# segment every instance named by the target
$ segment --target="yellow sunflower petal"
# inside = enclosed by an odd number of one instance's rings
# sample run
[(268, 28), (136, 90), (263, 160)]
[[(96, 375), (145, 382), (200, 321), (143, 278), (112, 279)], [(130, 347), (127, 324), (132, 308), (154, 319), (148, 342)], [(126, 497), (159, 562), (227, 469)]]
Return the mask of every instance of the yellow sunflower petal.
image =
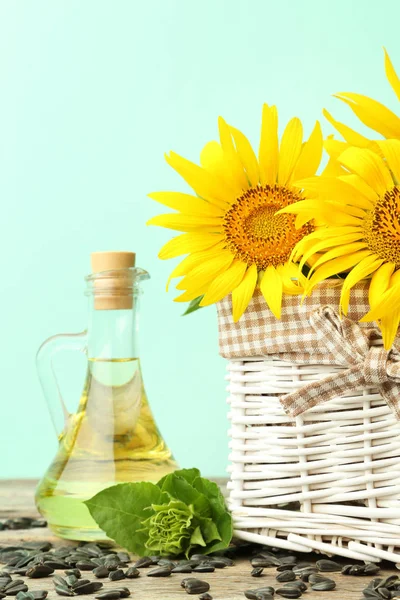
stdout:
[(200, 294), (193, 293), (186, 291), (182, 294), (174, 298), (174, 302), (189, 302), (196, 299), (199, 295)]
[(373, 207), (378, 197), (378, 195), (359, 175), (353, 174), (349, 174), (347, 171), (345, 175), (341, 174), (339, 177), (340, 180), (355, 188), (364, 198), (368, 200), (371, 208)]
[(267, 104), (263, 104), (262, 121), (260, 141), (259, 152), (259, 160), (260, 182), (263, 185), (274, 185), (276, 181), (278, 169), (278, 116), (276, 106), (269, 107)]
[(370, 275), (378, 269), (383, 263), (383, 259), (377, 258), (374, 254), (365, 258), (350, 271), (346, 277), (343, 286), (343, 290), (351, 289), (355, 285), (360, 281), (364, 279)]
[(281, 312), (283, 288), (282, 278), (276, 270), (274, 266), (270, 265), (265, 271), (260, 284), (260, 289), (266, 302), (274, 316), (279, 319), (281, 316)]
[(203, 260), (203, 262), (192, 269), (188, 275), (182, 279), (176, 287), (178, 289), (192, 291), (198, 288), (202, 289), (204, 285), (209, 284), (217, 275), (226, 270), (232, 263), (234, 259), (234, 255), (229, 250), (223, 250), (218, 253), (218, 255), (212, 257), (207, 260)]
[[(363, 240), (359, 242), (354, 242), (337, 246), (325, 252), (313, 265), (310, 273), (318, 269), (322, 265), (330, 261), (339, 257), (344, 256), (350, 255), (366, 248), (366, 244)], [(371, 254), (371, 252), (368, 253)]]
[(259, 183), (259, 168), (256, 156), (250, 143), (246, 136), (240, 131), (230, 125), (230, 130), (232, 134), (236, 147), (239, 156), (243, 166), (246, 171), (250, 185), (254, 187)]
[(400, 138), (400, 119), (395, 114), (382, 104), (364, 95), (352, 93), (340, 93), (334, 95), (347, 104), (364, 124), (387, 138)]
[(221, 208), (200, 198), (186, 194), (177, 192), (154, 192), (147, 195), (152, 199), (172, 209), (188, 214), (204, 217), (223, 216), (224, 212)]
[(375, 190), (378, 195), (383, 195), (387, 189), (393, 187), (393, 181), (389, 171), (383, 160), (375, 153), (368, 149), (362, 149), (351, 147), (346, 150), (340, 155), (339, 160), (342, 164), (352, 172), (358, 175), (365, 180), (368, 185)]
[(147, 221), (147, 225), (159, 226), (170, 229), (186, 232), (203, 230), (204, 231), (220, 233), (221, 232), (222, 226), (222, 219), (217, 217), (204, 217), (200, 218), (197, 216), (169, 213), (156, 216)]
[(193, 252), (204, 250), (213, 246), (224, 239), (223, 235), (208, 233), (189, 232), (191, 233), (185, 233), (170, 240), (162, 247), (159, 253), (159, 258), (164, 260)]
[(281, 141), (279, 153), (278, 183), (284, 185), (288, 183), (291, 177), (300, 155), (302, 147), (302, 140), (303, 130), (301, 122), (298, 118), (292, 118), (289, 122), (284, 131)]
[(385, 263), (373, 274), (369, 288), (369, 302), (372, 309), (377, 306), (382, 296), (387, 290), (389, 286), (390, 279), (394, 271), (395, 267), (394, 263)]
[(229, 167), (231, 177), (231, 181), (237, 195), (239, 197), (244, 190), (248, 189), (248, 181), (241, 162), (233, 143), (232, 139), (232, 135), (229, 127), (222, 117), (219, 117), (218, 123), (221, 145), (224, 155), (224, 159)]
[(253, 295), (255, 287), (257, 283), (257, 278), (258, 276), (256, 264), (252, 264), (248, 269), (242, 281), (232, 292), (233, 316), (233, 321), (237, 323), (247, 308), (250, 301)]
[(400, 305), (400, 284), (390, 287), (386, 292), (382, 294), (379, 301), (360, 321), (363, 322), (375, 321), (383, 317), (388, 314), (395, 309)]
[(400, 80), (393, 66), (389, 56), (385, 48), (384, 50), (385, 56), (385, 69), (387, 78), (392, 88), (396, 94), (400, 101)]
[(168, 291), (170, 283), (173, 278), (180, 277), (186, 275), (193, 269), (200, 264), (201, 264), (207, 259), (215, 255), (218, 255), (223, 248), (225, 243), (221, 242), (214, 246), (212, 250), (209, 249), (205, 251), (197, 252), (190, 254), (183, 259), (173, 270), (170, 275), (168, 279), (166, 287), (166, 291)]
[(394, 310), (389, 314), (382, 317), (379, 324), (382, 334), (384, 345), (385, 350), (389, 351), (393, 344), (397, 334), (399, 326), (400, 320), (400, 310)]
[(294, 182), (294, 187), (300, 187), (305, 190), (307, 196), (311, 196), (316, 197), (321, 200), (335, 201), (341, 204), (348, 204), (365, 209), (369, 209), (373, 207), (373, 203), (361, 192), (347, 181), (342, 178), (332, 177), (314, 177)]
[[(321, 177), (338, 177), (348, 172), (343, 168), (343, 166), (338, 162), (337, 158), (330, 157), (326, 165), (321, 174)], [(337, 153), (340, 154), (341, 152)]]
[(350, 146), (345, 142), (340, 141), (335, 139), (333, 135), (329, 135), (324, 142), (324, 147), (326, 151), (332, 159), (336, 159), (343, 151)]
[(315, 272), (309, 281), (307, 288), (307, 293), (310, 293), (314, 286), (322, 281), (345, 271), (353, 267), (365, 257), (370, 255), (370, 250), (363, 250), (347, 255), (338, 257), (320, 266)]
[(217, 276), (210, 285), (200, 304), (202, 306), (206, 306), (217, 302), (229, 294), (241, 283), (247, 268), (247, 264), (236, 259), (231, 266), (223, 273)]
[(293, 263), (286, 263), (283, 265), (279, 265), (276, 269), (282, 280), (283, 290), (284, 294), (294, 295), (298, 295), (304, 292), (304, 287), (306, 283), (306, 279), (299, 269), (298, 265), (294, 265)]
[(165, 156), (167, 163), (178, 172), (181, 176), (193, 189), (199, 196), (214, 203), (223, 208), (225, 208), (236, 198), (236, 194), (232, 188), (209, 171), (193, 163), (173, 152)]
[(388, 165), (394, 176), (396, 180), (396, 183), (400, 183), (400, 140), (385, 140), (381, 141), (376, 141), (387, 161)]
[(313, 130), (307, 142), (304, 143), (301, 152), (299, 159), (293, 171), (292, 180), (294, 181), (312, 176), (317, 170), (321, 161), (323, 146), (323, 138), (320, 123), (317, 121)]
[(325, 109), (323, 109), (323, 114), (325, 117), (331, 124), (342, 136), (349, 145), (360, 147), (368, 147), (370, 143), (370, 140), (355, 131), (346, 125), (340, 122), (335, 120), (329, 112)]
[(309, 260), (312, 256), (321, 252), (325, 251), (330, 248), (359, 241), (362, 237), (363, 233), (361, 229), (355, 233), (348, 234), (344, 235), (344, 234), (337, 237), (331, 237), (317, 241), (305, 251), (300, 262), (299, 267), (302, 268)]

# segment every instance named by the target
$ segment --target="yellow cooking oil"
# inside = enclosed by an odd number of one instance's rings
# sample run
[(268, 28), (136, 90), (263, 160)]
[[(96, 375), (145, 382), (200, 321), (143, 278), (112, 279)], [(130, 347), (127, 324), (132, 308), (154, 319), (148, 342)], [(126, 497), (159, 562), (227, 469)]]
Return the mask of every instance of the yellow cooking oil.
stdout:
[(92, 518), (84, 502), (98, 492), (117, 483), (145, 481), (155, 482), (165, 475), (175, 470), (177, 466), (154, 421), (143, 384), (139, 358), (104, 359), (91, 357), (88, 362), (87, 376), (77, 412), (67, 415), (64, 430), (60, 436), (57, 454), (38, 487), (36, 494), (36, 502), (39, 510), (53, 531), (60, 537), (78, 540), (98, 540), (107, 538)]

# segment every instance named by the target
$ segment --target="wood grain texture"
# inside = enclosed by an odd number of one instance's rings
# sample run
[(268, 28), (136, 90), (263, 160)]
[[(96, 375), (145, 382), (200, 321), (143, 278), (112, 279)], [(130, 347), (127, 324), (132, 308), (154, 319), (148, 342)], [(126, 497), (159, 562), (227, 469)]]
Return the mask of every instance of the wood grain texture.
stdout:
[[(210, 593), (215, 600), (243, 600), (245, 589), (271, 585), (276, 588), (280, 586), (275, 579), (276, 573), (275, 569), (265, 569), (261, 578), (250, 577), (251, 567), (248, 558), (239, 558), (234, 567), (228, 567), (222, 570), (217, 570), (213, 573), (199, 574), (198, 578), (208, 581), (211, 586)], [(133, 580), (125, 580), (118, 582), (103, 581), (105, 589), (111, 589), (122, 585), (130, 588), (133, 600), (177, 600), (191, 597), (180, 587), (180, 581), (188, 575), (174, 574), (167, 578), (150, 578), (146, 576), (146, 569), (142, 569), (140, 578)], [(36, 480), (0, 480), (0, 519), (19, 516), (38, 516), (33, 499)], [(337, 588), (331, 592), (321, 592), (307, 591), (304, 598), (310, 600), (361, 600), (362, 592), (371, 578), (343, 576), (335, 573), (327, 575), (337, 582)], [(57, 539), (46, 527), (31, 530), (15, 531), (5, 530), (0, 532), (0, 547), (29, 540), (49, 540), (56, 546), (74, 545), (73, 542)], [(32, 580), (17, 576), (26, 580), (30, 590), (49, 589), (49, 600), (61, 600), (61, 597), (56, 595), (50, 578)], [(392, 568), (382, 568), (382, 576), (400, 573)], [(303, 555), (301, 560), (311, 561), (318, 557)], [(84, 572), (85, 578), (92, 578), (92, 574)], [(84, 596), (94, 600), (94, 595)]]

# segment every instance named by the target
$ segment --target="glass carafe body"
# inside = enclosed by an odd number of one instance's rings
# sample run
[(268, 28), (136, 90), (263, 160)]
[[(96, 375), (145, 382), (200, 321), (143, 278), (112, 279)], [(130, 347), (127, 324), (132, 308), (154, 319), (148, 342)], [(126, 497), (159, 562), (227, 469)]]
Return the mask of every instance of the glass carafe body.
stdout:
[[(123, 482), (148, 481), (155, 482), (165, 475), (175, 470), (177, 466), (155, 423), (144, 387), (138, 349), (138, 319), (140, 282), (149, 275), (141, 269), (133, 268), (94, 274), (86, 278), (89, 303), (88, 329), (82, 333), (55, 336), (46, 341), (39, 350), (37, 358), (38, 373), (58, 435), (58, 449), (55, 457), (37, 488), (36, 503), (40, 512), (57, 535), (65, 538), (79, 540), (98, 540), (106, 537), (92, 518), (84, 502), (98, 492), (112, 485)], [(74, 413), (68, 411), (62, 398), (53, 368), (53, 357), (60, 351), (73, 349), (82, 351), (87, 357), (86, 379)]]

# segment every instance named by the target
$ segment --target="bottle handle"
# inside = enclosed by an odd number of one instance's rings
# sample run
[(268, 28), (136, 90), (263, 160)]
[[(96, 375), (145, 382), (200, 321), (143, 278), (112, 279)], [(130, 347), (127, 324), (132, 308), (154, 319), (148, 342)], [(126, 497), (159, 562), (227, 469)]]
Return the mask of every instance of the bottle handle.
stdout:
[(87, 331), (75, 334), (60, 334), (50, 337), (40, 347), (36, 356), (36, 365), (39, 378), (47, 403), (56, 433), (58, 437), (62, 434), (70, 413), (67, 409), (59, 387), (53, 364), (53, 358), (58, 352), (65, 351), (79, 351), (83, 353), (87, 353)]

